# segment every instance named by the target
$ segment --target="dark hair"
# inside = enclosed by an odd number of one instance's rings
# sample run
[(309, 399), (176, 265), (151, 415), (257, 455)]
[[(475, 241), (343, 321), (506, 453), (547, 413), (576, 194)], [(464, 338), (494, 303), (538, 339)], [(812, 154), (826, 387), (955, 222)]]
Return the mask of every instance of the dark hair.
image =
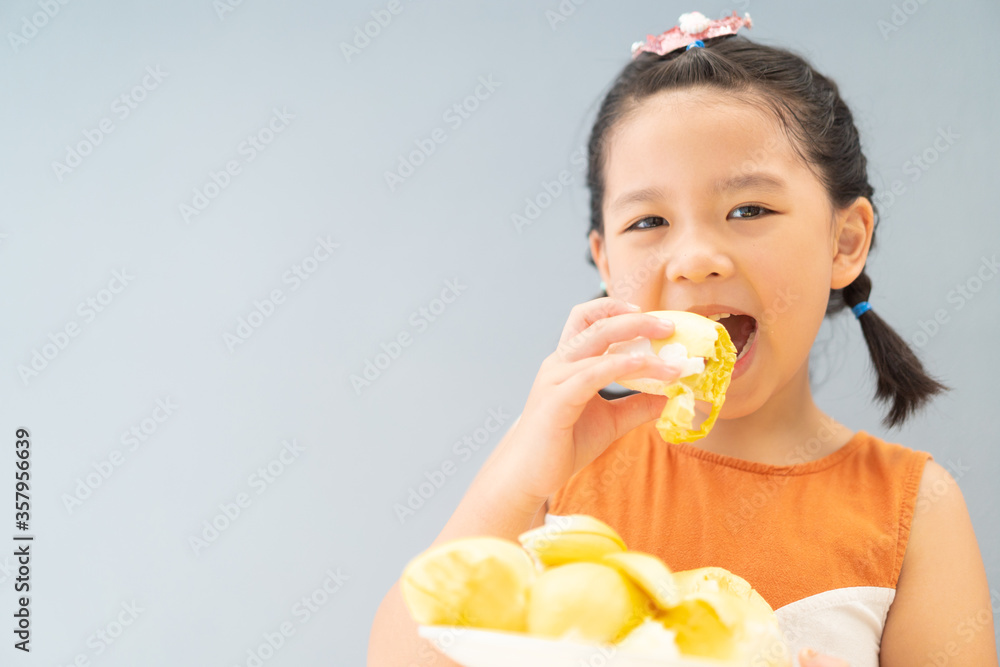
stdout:
[[(621, 71), (601, 104), (589, 140), (588, 182), (591, 212), (590, 230), (603, 235), (604, 170), (609, 132), (644, 99), (660, 91), (700, 86), (721, 90), (734, 99), (762, 104), (778, 118), (800, 160), (816, 175), (828, 193), (832, 210), (841, 210), (863, 196), (871, 202), (877, 229), (878, 215), (867, 173), (867, 162), (851, 112), (840, 95), (836, 83), (816, 71), (802, 56), (789, 50), (755, 43), (741, 36), (731, 35), (704, 40), (704, 48), (680, 49), (662, 56), (644, 51)], [(928, 375), (908, 344), (871, 309), (858, 318), (877, 378), (876, 400), (892, 403), (882, 423), (890, 427), (898, 426), (936, 394), (949, 388)], [(837, 313), (869, 299), (871, 280), (864, 271), (846, 288), (831, 290), (825, 315)], [(587, 261), (596, 266), (590, 254)]]

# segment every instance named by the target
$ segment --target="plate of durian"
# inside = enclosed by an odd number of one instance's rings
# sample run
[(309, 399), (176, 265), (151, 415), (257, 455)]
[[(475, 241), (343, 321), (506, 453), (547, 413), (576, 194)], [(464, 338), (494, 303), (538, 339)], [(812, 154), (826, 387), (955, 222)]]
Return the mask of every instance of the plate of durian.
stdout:
[(518, 542), (489, 536), (460, 538), (432, 547), (411, 560), (404, 569), (400, 587), (407, 607), (418, 626), (418, 633), (449, 658), (466, 667), (790, 667), (792, 663), (773, 609), (745, 579), (723, 568), (711, 566), (675, 572), (653, 554), (628, 550), (622, 538), (607, 524), (591, 516), (582, 514), (547, 518), (547, 523), (519, 535)]

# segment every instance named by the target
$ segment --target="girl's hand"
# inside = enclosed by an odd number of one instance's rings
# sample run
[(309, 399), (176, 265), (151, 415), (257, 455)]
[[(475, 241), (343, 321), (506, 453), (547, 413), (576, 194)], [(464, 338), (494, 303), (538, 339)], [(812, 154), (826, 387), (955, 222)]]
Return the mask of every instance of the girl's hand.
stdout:
[(813, 649), (807, 648), (803, 648), (798, 655), (800, 667), (850, 667), (849, 663), (841, 659), (826, 655), (817, 653)]
[(556, 350), (543, 361), (506, 451), (516, 460), (521, 489), (532, 501), (543, 502), (565, 484), (573, 474), (591, 462), (613, 442), (637, 426), (658, 417), (665, 405), (667, 397), (642, 393), (610, 401), (597, 394), (600, 389), (617, 380), (647, 377), (672, 382), (679, 377), (680, 369), (668, 365), (655, 355), (603, 354), (611, 343), (642, 337), (653, 339), (673, 335), (673, 323), (639, 311), (625, 302), (611, 297), (604, 297), (577, 305), (571, 311)]

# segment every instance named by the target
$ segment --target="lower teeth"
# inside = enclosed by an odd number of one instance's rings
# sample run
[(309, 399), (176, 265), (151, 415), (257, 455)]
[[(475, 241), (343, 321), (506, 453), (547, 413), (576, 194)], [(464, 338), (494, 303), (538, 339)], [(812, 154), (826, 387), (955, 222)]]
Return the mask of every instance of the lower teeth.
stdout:
[(739, 353), (736, 359), (738, 362), (750, 348), (754, 340), (756, 334), (756, 330), (751, 332), (751, 333), (743, 347)]

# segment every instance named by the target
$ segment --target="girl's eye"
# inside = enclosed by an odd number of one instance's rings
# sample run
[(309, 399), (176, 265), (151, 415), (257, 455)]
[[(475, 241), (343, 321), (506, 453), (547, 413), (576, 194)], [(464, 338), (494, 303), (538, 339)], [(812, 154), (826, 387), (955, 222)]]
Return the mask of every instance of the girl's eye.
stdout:
[(658, 224), (643, 225), (643, 223), (656, 223), (661, 222), (669, 225), (666, 220), (661, 217), (655, 216), (649, 216), (641, 219), (629, 227), (629, 229), (649, 229), (662, 226)]
[(771, 212), (770, 210), (763, 207), (764, 206), (750, 204), (738, 207), (734, 209), (734, 213), (741, 210), (750, 209), (751, 213), (749, 214), (735, 215), (736, 218), (751, 219), (757, 218), (767, 213)]
[[(771, 210), (759, 205), (749, 204), (738, 207), (733, 210), (736, 218), (745, 219), (755, 219), (772, 212)], [(658, 216), (648, 216), (641, 219), (629, 227), (628, 230), (639, 229), (651, 229), (663, 226), (669, 226), (669, 222), (663, 218)], [(744, 210), (748, 211), (745, 213), (736, 213)]]

